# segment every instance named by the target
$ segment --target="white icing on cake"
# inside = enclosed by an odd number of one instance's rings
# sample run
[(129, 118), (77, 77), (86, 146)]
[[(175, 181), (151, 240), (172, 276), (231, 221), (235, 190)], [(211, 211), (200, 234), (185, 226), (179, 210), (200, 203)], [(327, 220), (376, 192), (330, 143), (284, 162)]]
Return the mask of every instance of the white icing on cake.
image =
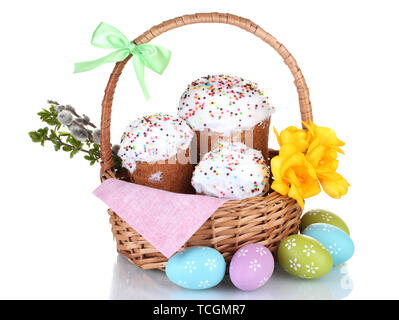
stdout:
[(220, 144), (219, 147), (206, 154), (196, 167), (193, 174), (192, 183), (197, 192), (216, 197), (241, 200), (245, 198), (259, 196), (264, 193), (266, 187), (268, 188), (269, 171), (261, 152), (248, 147), (242, 143), (232, 143), (230, 144)]
[(194, 134), (192, 130), (183, 119), (166, 114), (160, 113), (141, 118), (134, 121), (128, 126), (122, 137), (118, 156), (121, 158), (123, 167), (127, 168), (132, 174), (135, 170), (137, 161), (151, 163), (168, 159), (176, 155), (179, 150), (186, 150), (189, 146)]
[(209, 128), (208, 129), (223, 135), (229, 135), (233, 131), (249, 130), (261, 122), (268, 119), (274, 111), (274, 107), (272, 106), (268, 97), (265, 97), (263, 92), (258, 88), (258, 84), (241, 78), (225, 75), (215, 75), (213, 76), (205, 76), (191, 83), (187, 88), (181, 97), (179, 104), (178, 113), (181, 118), (185, 119), (194, 130), (199, 131)]

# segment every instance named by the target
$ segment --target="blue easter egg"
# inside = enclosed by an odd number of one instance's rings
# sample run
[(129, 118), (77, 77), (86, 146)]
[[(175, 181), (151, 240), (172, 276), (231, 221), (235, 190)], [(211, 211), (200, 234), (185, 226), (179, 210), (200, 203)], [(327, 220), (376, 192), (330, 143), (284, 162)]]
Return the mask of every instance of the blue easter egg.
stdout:
[(354, 244), (351, 238), (344, 231), (339, 228), (329, 224), (323, 223), (315, 223), (308, 226), (303, 232), (304, 235), (311, 237), (317, 240), (323, 244), (330, 253), (333, 259), (333, 264), (335, 265), (344, 263), (352, 257), (354, 253)]
[(187, 249), (176, 254), (171, 258), (169, 260), (166, 265), (166, 274), (170, 281), (179, 286), (185, 288), (198, 290), (211, 288), (217, 285), (224, 278), (226, 267), (225, 261), (222, 255), (215, 249), (207, 247), (196, 247)]

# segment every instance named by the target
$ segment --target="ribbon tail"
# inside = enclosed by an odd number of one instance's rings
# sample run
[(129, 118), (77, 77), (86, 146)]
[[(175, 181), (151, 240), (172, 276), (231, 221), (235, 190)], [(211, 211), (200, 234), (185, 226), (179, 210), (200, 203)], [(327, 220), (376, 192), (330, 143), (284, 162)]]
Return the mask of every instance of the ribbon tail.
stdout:
[(144, 64), (140, 56), (140, 55), (137, 54), (133, 56), (133, 64), (136, 75), (144, 95), (147, 101), (148, 101), (150, 97), (147, 89), (146, 86), (144, 78)]
[(106, 56), (103, 57), (95, 60), (76, 63), (75, 62), (74, 69), (74, 73), (77, 73), (89, 71), (98, 67), (106, 63), (117, 62), (121, 61), (128, 57), (130, 53), (127, 49), (119, 49)]

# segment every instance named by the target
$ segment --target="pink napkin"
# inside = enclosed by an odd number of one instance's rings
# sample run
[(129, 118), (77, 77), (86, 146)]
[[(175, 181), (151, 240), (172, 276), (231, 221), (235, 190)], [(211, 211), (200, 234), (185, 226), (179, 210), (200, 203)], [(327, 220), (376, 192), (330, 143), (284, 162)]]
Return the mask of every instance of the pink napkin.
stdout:
[(102, 200), (116, 213), (158, 250), (165, 256), (169, 258), (179, 249), (226, 200), (213, 197), (197, 195), (190, 195), (174, 193), (139, 185), (115, 179), (106, 179), (93, 193)]

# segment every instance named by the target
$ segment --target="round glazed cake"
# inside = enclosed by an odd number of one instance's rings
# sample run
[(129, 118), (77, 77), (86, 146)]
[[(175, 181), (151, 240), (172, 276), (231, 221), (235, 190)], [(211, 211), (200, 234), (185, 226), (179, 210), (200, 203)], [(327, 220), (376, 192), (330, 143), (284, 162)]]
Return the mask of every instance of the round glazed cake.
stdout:
[(242, 143), (233, 143), (231, 144), (220, 144), (218, 148), (206, 154), (196, 167), (193, 174), (192, 184), (198, 194), (204, 194), (221, 198), (240, 200), (250, 197), (260, 196), (269, 190), (269, 178), (270, 174), (261, 152), (248, 147)]
[(143, 117), (132, 122), (127, 128), (122, 137), (118, 154), (122, 161), (122, 166), (128, 170), (132, 181), (136, 183), (161, 189), (176, 192), (186, 193), (193, 190), (190, 183), (193, 168), (189, 156), (189, 147), (194, 134), (192, 130), (183, 119), (162, 113), (152, 115)]
[[(225, 75), (212, 75), (203, 77), (189, 84), (181, 97), (179, 104), (178, 111), (179, 116), (187, 121), (187, 123), (197, 132), (197, 147), (200, 160), (203, 154), (215, 148), (221, 142), (242, 142), (258, 150), (261, 150), (265, 158), (267, 157), (267, 141), (270, 116), (274, 112), (274, 108), (269, 100), (259, 88), (257, 83), (243, 79), (244, 78)], [(204, 146), (208, 146), (207, 150), (203, 150)]]

